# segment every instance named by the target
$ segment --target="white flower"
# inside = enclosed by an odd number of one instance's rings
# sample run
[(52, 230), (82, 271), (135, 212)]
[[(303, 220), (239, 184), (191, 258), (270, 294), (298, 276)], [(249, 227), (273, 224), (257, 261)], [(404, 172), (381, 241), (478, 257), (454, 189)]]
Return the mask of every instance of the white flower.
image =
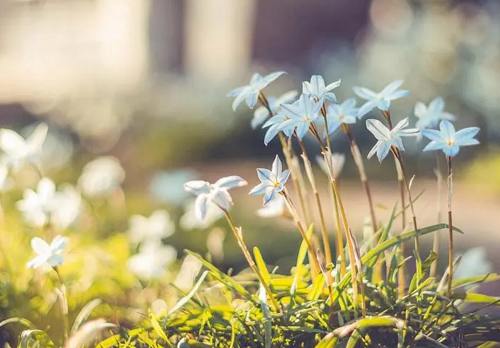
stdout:
[(36, 237), (31, 240), (31, 245), (37, 256), (35, 257), (26, 264), (26, 268), (38, 268), (46, 264), (50, 265), (51, 267), (55, 267), (63, 263), (63, 259), (62, 252), (69, 240), (65, 237), (58, 235), (52, 241), (49, 246), (47, 242), (40, 238)]
[(326, 86), (323, 77), (319, 75), (312, 75), (310, 82), (306, 81), (302, 82), (303, 89), (302, 93), (312, 99), (316, 102), (324, 103), (325, 99), (336, 103), (336, 97), (332, 90), (340, 86), (341, 82), (340, 79)]
[(129, 222), (130, 227), (128, 233), (130, 241), (135, 244), (147, 241), (151, 241), (155, 240), (158, 241), (173, 234), (175, 230), (175, 225), (172, 221), (168, 212), (164, 210), (158, 210), (153, 212), (149, 218), (139, 215), (134, 215), (130, 217)]
[(188, 203), (185, 209), (185, 214), (181, 218), (179, 224), (183, 230), (202, 229), (206, 229), (212, 225), (224, 215), (223, 211), (214, 203), (210, 201), (207, 202), (206, 211), (204, 219), (198, 217), (195, 211), (195, 201), (193, 201)]
[(442, 97), (438, 97), (430, 102), (428, 106), (421, 102), (417, 102), (415, 106), (414, 113), (418, 120), (416, 123), (416, 127), (422, 130), (426, 128), (433, 128), (437, 126), (441, 120), (454, 121), (456, 117), (450, 113), (444, 111), (445, 103)]
[(86, 345), (95, 341), (102, 331), (106, 329), (116, 327), (116, 325), (107, 322), (103, 319), (95, 319), (87, 322), (83, 325), (70, 337), (65, 346), (65, 348), (80, 348)]
[(256, 211), (257, 215), (264, 218), (279, 217), (287, 215), (287, 211), (284, 198), (280, 195), (276, 195), (269, 203), (265, 205), (261, 208)]
[(54, 199), (56, 194), (55, 185), (49, 178), (42, 178), (37, 185), (37, 190), (27, 189), (24, 192), (23, 199), (17, 202), (16, 206), (19, 211), (21, 211), (26, 222), (32, 226), (41, 227), (50, 221), (50, 215), (54, 207)]
[(36, 162), (41, 152), (42, 147), (47, 135), (48, 127), (45, 123), (40, 123), (29, 137), (25, 139), (13, 130), (5, 129), (0, 130), (0, 149), (3, 151), (4, 155), (3, 159), (5, 164), (12, 167), (16, 170), (20, 169), (27, 162), (32, 163)]
[(345, 154), (326, 152), (326, 157), (329, 161), (329, 163), (326, 162), (325, 157), (320, 155), (316, 156), (316, 161), (321, 170), (329, 177), (337, 178), (341, 172), (345, 163)]
[(399, 90), (399, 87), (403, 84), (404, 80), (396, 80), (385, 87), (382, 91), (378, 93), (371, 90), (367, 88), (361, 87), (354, 87), (353, 90), (360, 98), (367, 100), (367, 101), (359, 110), (359, 117), (362, 117), (375, 108), (377, 108), (383, 111), (388, 111), (390, 107), (392, 101), (405, 97), (409, 96), (411, 94), (405, 90)]
[(42, 227), (46, 224), (50, 223), (55, 228), (61, 230), (68, 228), (78, 217), (81, 209), (81, 195), (75, 188), (70, 185), (65, 185), (61, 191), (57, 193), (55, 184), (49, 178), (42, 178), (37, 185), (37, 190), (27, 189), (24, 192), (23, 199), (17, 202), (16, 206), (23, 215), (24, 220), (29, 224), (36, 227)]
[(147, 280), (159, 277), (166, 273), (168, 266), (176, 260), (177, 254), (176, 249), (169, 245), (162, 245), (161, 242), (150, 242), (141, 246), (139, 253), (129, 258), (127, 265), (128, 269), (141, 278)]
[(86, 164), (83, 170), (82, 174), (78, 180), (78, 186), (85, 195), (91, 197), (97, 197), (108, 196), (121, 186), (119, 185), (125, 180), (125, 172), (118, 159), (112, 156), (102, 156)]
[(466, 251), (462, 256), (460, 262), (456, 268), (453, 273), (453, 279), (463, 279), (476, 276), (485, 275), (493, 271), (493, 267), (492, 263), (488, 260), (486, 252), (484, 248), (480, 247), (476, 247)]
[(395, 147), (402, 151), (406, 150), (403, 145), (402, 137), (411, 136), (415, 136), (419, 134), (419, 129), (405, 129), (409, 124), (408, 119), (406, 118), (401, 121), (391, 130), (390, 130), (378, 120), (374, 119), (368, 119), (366, 122), (367, 129), (374, 135), (377, 141), (376, 145), (371, 150), (368, 155), (368, 160), (376, 153), (380, 163), (387, 155), (393, 145)]
[(183, 184), (188, 181), (197, 179), (197, 174), (191, 170), (181, 169), (180, 170), (166, 171), (156, 173), (153, 177), (149, 186), (150, 194), (158, 201), (165, 204), (178, 206), (184, 203), (189, 196), (189, 194), (183, 189)]
[(247, 182), (239, 176), (228, 176), (220, 179), (213, 184), (200, 180), (190, 181), (184, 184), (185, 191), (198, 195), (195, 202), (195, 212), (197, 217), (203, 220), (205, 218), (210, 201), (214, 202), (219, 208), (225, 211), (228, 210), (233, 203), (232, 199), (228, 191), (229, 189), (247, 185)]
[(73, 185), (64, 185), (61, 190), (56, 192), (53, 201), (52, 210), (50, 214), (50, 222), (56, 229), (63, 230), (71, 226), (79, 217), (82, 209), (82, 198), (80, 193)]

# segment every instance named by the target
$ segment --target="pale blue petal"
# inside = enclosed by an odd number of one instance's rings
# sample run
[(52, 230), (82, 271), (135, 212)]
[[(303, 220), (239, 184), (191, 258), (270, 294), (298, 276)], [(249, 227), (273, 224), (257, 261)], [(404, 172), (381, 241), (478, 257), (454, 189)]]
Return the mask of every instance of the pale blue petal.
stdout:
[(356, 117), (352, 116), (345, 115), (342, 121), (342, 122), (346, 124), (352, 124), (356, 123), (357, 119)]
[(257, 172), (259, 180), (262, 182), (269, 181), (269, 182), (271, 181), (272, 173), (270, 170), (263, 168), (257, 168)]
[(62, 255), (60, 254), (53, 254), (47, 259), (47, 263), (52, 267), (54, 267), (58, 266), (62, 264), (64, 259)]
[(456, 116), (452, 114), (447, 112), (443, 112), (441, 115), (441, 118), (445, 120), (454, 121), (456, 118)]
[(207, 194), (201, 194), (196, 198), (194, 206), (195, 212), (196, 217), (201, 220), (204, 220), (206, 215), (208, 202), (209, 200), (209, 195)]
[(283, 171), (280, 176), (279, 181), (281, 185), (284, 185), (288, 179), (290, 175), (290, 170), (286, 169), (288, 170)]
[(427, 108), (424, 103), (420, 102), (417, 102), (415, 105), (414, 111), (414, 115), (419, 118), (420, 118), (426, 115), (427, 111)]
[(324, 92), (323, 98), (324, 98), (333, 102), (336, 103), (337, 101), (336, 95), (332, 92), (326, 92), (325, 94)]
[(369, 159), (373, 157), (377, 152), (377, 150), (381, 142), (379, 140), (373, 147), (368, 154), (367, 158)]
[(280, 71), (272, 73), (264, 77), (265, 83), (266, 81), (266, 86), (277, 79), (278, 78), (284, 74), (286, 74), (287, 73), (283, 71)]
[(398, 80), (394, 81), (385, 87), (381, 92), (384, 96), (387, 96), (391, 94), (397, 90), (404, 82), (404, 80)]
[(210, 192), (210, 185), (208, 182), (200, 180), (193, 180), (195, 181), (190, 181), (185, 183), (184, 186), (185, 191), (195, 194), (195, 195), (206, 194)]
[(267, 190), (264, 196), (264, 205), (266, 205), (268, 203), (273, 200), (276, 195), (277, 191), (273, 189), (271, 190)]
[(259, 107), (255, 110), (253, 119), (251, 121), (251, 126), (254, 130), (255, 129), (263, 123), (264, 123), (267, 118), (269, 115), (269, 113), (267, 109), (261, 106), (262, 107)]
[(331, 83), (325, 87), (326, 92), (327, 91), (330, 91), (334, 89), (339, 87), (341, 84), (341, 79), (340, 79), (336, 81)]
[(50, 246), (47, 242), (42, 239), (38, 237), (34, 237), (31, 241), (31, 246), (34, 251), (38, 254), (40, 255), (45, 254), (49, 254), (51, 250)]
[(429, 105), (429, 111), (436, 112), (440, 112), (444, 110), (445, 104), (444, 100), (440, 97), (436, 97), (434, 100), (433, 99)]
[(253, 109), (257, 103), (259, 93), (257, 92), (252, 92), (252, 93), (248, 95), (245, 101), (246, 101), (247, 106), (251, 109)]
[(302, 93), (307, 95), (310, 96), (313, 92), (312, 93), (312, 88), (311, 84), (307, 81), (303, 81), (305, 82), (302, 82)]
[(212, 193), (212, 200), (224, 210), (228, 210), (232, 204), (232, 199), (229, 193), (226, 189), (221, 188)]
[(362, 105), (358, 111), (358, 115), (360, 118), (364, 116), (371, 111), (377, 106), (378, 102), (376, 101), (369, 101)]
[(385, 141), (389, 138), (390, 132), (388, 128), (382, 124), (383, 123), (378, 120), (374, 119), (370, 119), (366, 120), (366, 126), (369, 131), (374, 135), (377, 140)]
[(262, 82), (265, 79), (258, 73), (254, 73), (251, 78), (250, 83), (251, 85), (255, 85)]
[(323, 77), (319, 75), (314, 75), (311, 77), (311, 81), (310, 84), (312, 87), (312, 94), (317, 97), (320, 97), (320, 94), (324, 91), (325, 87), (325, 85)]
[(393, 128), (393, 132), (395, 133), (400, 131), (405, 128), (409, 125), (409, 121), (408, 118), (405, 118), (397, 123), (395, 127)]
[(442, 139), (447, 141), (449, 140), (453, 140), (455, 136), (455, 129), (452, 123), (446, 120), (442, 120), (440, 124), (440, 128), (442, 136)]
[(429, 139), (433, 141), (443, 141), (443, 139), (441, 136), (441, 132), (440, 132), (436, 130), (429, 129), (426, 129), (422, 130), (422, 135)]
[(307, 122), (303, 122), (299, 124), (296, 129), (297, 136), (301, 141), (306, 134), (307, 134), (310, 124)]
[(242, 89), (235, 99), (232, 104), (232, 108), (234, 112), (238, 106), (247, 98), (249, 92), (249, 88), (247, 87), (244, 89)]
[(265, 193), (267, 188), (270, 186), (264, 183), (261, 183), (259, 184), (253, 188), (252, 189), (249, 193), (251, 195), (260, 195)]
[(455, 140), (454, 144), (460, 146), (467, 146), (478, 145), (480, 142), (477, 140), (473, 138), (467, 138), (463, 139)]
[(246, 85), (237, 88), (231, 91), (226, 95), (229, 97), (235, 97), (241, 94), (244, 90), (248, 88), (248, 86)]
[(270, 141), (280, 132), (279, 127), (276, 125), (274, 125), (270, 127), (266, 133), (264, 139), (264, 144), (267, 146)]
[(41, 266), (46, 263), (49, 254), (45, 255), (40, 255), (35, 257), (29, 261), (26, 265), (27, 268), (37, 268)]
[(221, 188), (231, 189), (232, 188), (241, 187), (247, 185), (247, 181), (238, 176), (227, 176), (229, 177), (224, 177), (215, 182), (214, 186), (217, 186)]
[(446, 146), (443, 148), (443, 152), (448, 156), (452, 157), (456, 156), (459, 152), (460, 148), (458, 145), (454, 145), (450, 146)]
[(339, 121), (334, 119), (330, 119), (329, 121), (328, 119), (328, 131), (330, 135), (334, 133), (339, 127), (340, 126), (340, 122)]
[(441, 140), (435, 140), (437, 141), (432, 141), (422, 150), (425, 151), (442, 150), (443, 148), (447, 146), (446, 143)]
[(465, 128), (456, 132), (455, 137), (455, 143), (460, 142), (458, 141), (469, 139), (474, 137), (475, 136), (476, 136), (480, 129), (477, 127), (467, 127), (469, 128)]
[(390, 101), (385, 99), (380, 101), (377, 104), (377, 108), (384, 111), (388, 111), (390, 107)]
[(410, 96), (410, 92), (406, 90), (398, 90), (400, 91), (395, 91), (395, 92), (391, 94), (386, 96), (385, 98), (390, 101), (396, 100), (401, 98), (408, 97)]
[(383, 162), (381, 161), (386, 157), (389, 152), (391, 147), (390, 144), (389, 144), (385, 142), (380, 142), (380, 143), (377, 150), (377, 155), (379, 162)]
[(275, 180), (281, 175), (282, 171), (282, 163), (278, 155), (277, 154), (273, 162), (271, 171), (272, 175), (271, 179)]
[(367, 88), (363, 87), (354, 87), (353, 89), (354, 93), (360, 97), (361, 98), (367, 100), (372, 100), (377, 98), (377, 93)]
[(52, 241), (50, 245), (50, 249), (54, 252), (58, 252), (65, 248), (69, 241), (70, 240), (66, 237), (65, 237), (58, 235)]
[(350, 99), (346, 99), (341, 105), (341, 106), (344, 111), (354, 109), (356, 105), (356, 101), (355, 98), (348, 98)]
[(281, 104), (293, 102), (296, 98), (298, 94), (298, 91), (294, 90), (293, 90), (286, 92), (279, 97), (276, 102), (276, 103), (279, 107)]

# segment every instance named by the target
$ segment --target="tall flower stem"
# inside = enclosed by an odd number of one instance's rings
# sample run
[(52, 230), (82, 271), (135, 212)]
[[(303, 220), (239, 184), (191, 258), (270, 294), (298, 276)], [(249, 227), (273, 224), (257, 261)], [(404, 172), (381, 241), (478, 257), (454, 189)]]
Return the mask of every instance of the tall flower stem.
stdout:
[(241, 233), (241, 229), (236, 227), (233, 220), (231, 216), (227, 210), (223, 209), (225, 216), (241, 249), (249, 265), (257, 277), (264, 288), (270, 299), (276, 311), (277, 312), (281, 312), (280, 307), (273, 295), (273, 293), (264, 279), (260, 271), (256, 265), (244, 241)]
[(319, 272), (320, 267), (317, 256), (311, 242), (308, 238), (304, 227), (301, 222), (294, 205), (285, 187), (285, 189), (279, 193), (284, 197), (285, 202), (297, 226), (302, 237), (306, 243), (311, 260), (308, 261), (311, 263), (313, 269), (317, 269)]
[(57, 267), (53, 267), (58, 279), (59, 285), (59, 293), (60, 291), (59, 297), (63, 324), (62, 337), (65, 343), (68, 338), (68, 331), (69, 327), (68, 312), (68, 305), (66, 288), (59, 271)]
[[(297, 169), (293, 162), (293, 149), (288, 145), (284, 135), (280, 132), (278, 135), (282, 148), (288, 168), (290, 169), (292, 181), (294, 188), (297, 193), (299, 200), (302, 216), (304, 220), (309, 221), (309, 219), (306, 202), (307, 200), (307, 192), (303, 188), (300, 182), (302, 176), (300, 172), (300, 167)], [(271, 118), (274, 114), (265, 95), (260, 91), (258, 99), (260, 104), (267, 109), (267, 110)]]
[(448, 298), (451, 298), (452, 292), (453, 270), (453, 256), (454, 252), (453, 229), (452, 202), (453, 183), (452, 180), (452, 160), (451, 156), (447, 156), (448, 172), (447, 184), (448, 188), (448, 222), (449, 242), (448, 261), (449, 265), (447, 293)]
[(322, 205), (317, 187), (315, 178), (312, 169), (311, 163), (309, 159), (305, 148), (302, 142), (299, 139), (299, 143), (302, 151), (301, 155), (304, 163), (305, 170), (315, 197), (315, 200), (317, 207), (320, 219), (321, 229), (324, 249), (324, 253), (326, 258), (326, 263), (328, 264), (332, 263), (331, 249), (326, 225)]
[(367, 176), (364, 165), (363, 159), (356, 141), (352, 135), (349, 128), (347, 124), (342, 124), (342, 130), (346, 135), (349, 141), (350, 145), (351, 152), (359, 173), (361, 182), (365, 192), (368, 202), (370, 211), (371, 223), (374, 233), (378, 232), (377, 221), (371, 191)]
[[(437, 189), (437, 223), (441, 223), (442, 219), (441, 199), (442, 195), (442, 183), (443, 179), (442, 174), (440, 157), (438, 152), (436, 152), (436, 162), (437, 166), (436, 167)], [(439, 230), (434, 235), (433, 245), (433, 249), (432, 249), (435, 254), (436, 259), (433, 262), (430, 269), (430, 275), (431, 277), (435, 276), (437, 270), (439, 247)]]

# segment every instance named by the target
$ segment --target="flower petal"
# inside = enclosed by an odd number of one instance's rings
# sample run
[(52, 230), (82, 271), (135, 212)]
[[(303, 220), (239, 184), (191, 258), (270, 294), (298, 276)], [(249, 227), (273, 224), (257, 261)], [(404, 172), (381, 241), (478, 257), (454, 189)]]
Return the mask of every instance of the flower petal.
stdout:
[(266, 190), (269, 186), (269, 185), (265, 183), (261, 183), (259, 184), (253, 188), (252, 189), (249, 193), (251, 195), (259, 195), (264, 194)]
[(369, 119), (367, 120), (366, 121), (366, 126), (369, 131), (374, 135), (376, 139), (382, 141), (386, 141), (389, 139), (390, 133), (389, 129), (378, 120), (374, 119)]
[(229, 177), (224, 177), (216, 181), (214, 185), (223, 188), (229, 189), (233, 188), (240, 187), (247, 185), (247, 181), (238, 176), (227, 176)]
[(196, 199), (194, 204), (195, 212), (196, 217), (201, 220), (204, 220), (207, 212), (209, 199), (209, 195), (207, 194), (200, 194)]
[(259, 126), (264, 123), (269, 115), (269, 113), (267, 109), (261, 106), (256, 109), (254, 113), (254, 116), (251, 121), (251, 125), (252, 129), (255, 129)]
[(354, 87), (353, 89), (354, 93), (360, 97), (361, 98), (367, 100), (372, 100), (376, 98), (377, 98), (377, 93), (367, 88), (363, 87)]
[(257, 103), (259, 93), (254, 91), (252, 91), (252, 92), (248, 94), (245, 100), (247, 105), (250, 109), (253, 109)]
[(57, 235), (52, 241), (50, 245), (50, 250), (51, 248), (52, 252), (60, 252), (65, 248), (69, 241), (69, 239), (60, 235)]
[(281, 185), (284, 185), (288, 179), (290, 175), (290, 170), (286, 169), (288, 170), (283, 171), (280, 176), (279, 181)]
[(272, 179), (275, 180), (281, 175), (282, 171), (282, 163), (278, 155), (277, 154), (273, 162), (271, 171), (273, 175)]
[(381, 161), (386, 157), (389, 152), (391, 147), (390, 144), (389, 144), (385, 142), (380, 142), (380, 143), (377, 150), (377, 155), (379, 162), (383, 162)]
[(39, 151), (42, 147), (45, 140), (47, 136), (48, 130), (48, 126), (44, 123), (40, 123), (30, 136), (28, 138), (26, 142), (31, 152)]
[(456, 156), (459, 152), (460, 148), (458, 145), (454, 145), (450, 146), (447, 146), (443, 147), (443, 152), (448, 156), (452, 157)]
[(422, 135), (429, 139), (433, 141), (443, 141), (442, 137), (441, 136), (441, 132), (440, 132), (436, 130), (429, 129), (425, 129), (421, 131)]
[(447, 146), (446, 143), (441, 140), (436, 140), (438, 141), (432, 141), (422, 150), (425, 151), (442, 150), (443, 148)]
[(440, 124), (441, 135), (443, 140), (447, 141), (452, 140), (454, 140), (455, 136), (455, 129), (452, 123), (446, 120), (442, 120)]
[(465, 140), (470, 139), (477, 135), (480, 129), (477, 127), (470, 127), (457, 131), (455, 134), (455, 144), (460, 145), (458, 142)]
[(210, 185), (208, 182), (201, 180), (193, 180), (195, 181), (190, 181), (185, 183), (184, 186), (185, 191), (192, 193), (196, 195), (204, 194), (208, 194), (210, 191)]
[(390, 83), (390, 84), (385, 87), (384, 88), (381, 92), (382, 95), (387, 96), (391, 94), (399, 88), (404, 82), (404, 80), (397, 80)]
[(42, 239), (38, 237), (34, 237), (31, 241), (31, 246), (34, 251), (39, 255), (48, 254), (51, 252), (50, 247), (48, 243)]
[(275, 189), (268, 189), (265, 194), (264, 197), (263, 202), (264, 200), (264, 205), (265, 205), (271, 201), (275, 198), (276, 194), (277, 193)]
[(378, 102), (376, 101), (368, 101), (359, 108), (358, 113), (358, 117), (360, 118), (364, 116), (371, 111), (376, 107), (377, 107)]
[(211, 193), (211, 197), (214, 202), (219, 205), (222, 209), (227, 210), (229, 209), (232, 204), (233, 204), (232, 199), (229, 193), (226, 189), (222, 188), (218, 189), (217, 189)]

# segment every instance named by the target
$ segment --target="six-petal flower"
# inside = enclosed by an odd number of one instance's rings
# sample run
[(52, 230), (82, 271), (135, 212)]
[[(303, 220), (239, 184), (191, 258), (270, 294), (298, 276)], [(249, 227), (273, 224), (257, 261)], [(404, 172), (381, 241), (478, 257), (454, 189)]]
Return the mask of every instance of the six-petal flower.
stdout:
[(356, 102), (354, 98), (350, 98), (339, 104), (332, 104), (328, 106), (327, 113), (327, 119), (328, 131), (329, 135), (333, 134), (337, 130), (341, 124), (353, 124), (357, 121), (358, 115), (358, 110), (355, 106)]
[(378, 93), (364, 87), (354, 87), (353, 90), (360, 98), (367, 100), (365, 104), (360, 107), (359, 112), (359, 116), (362, 117), (375, 108), (377, 108), (383, 111), (388, 111), (390, 107), (391, 101), (405, 97), (409, 96), (411, 94), (405, 90), (397, 90), (403, 84), (404, 80), (396, 80), (385, 87), (382, 91)]
[(470, 127), (457, 131), (455, 129), (452, 123), (446, 120), (442, 120), (440, 124), (440, 131), (428, 129), (422, 131), (423, 135), (432, 141), (424, 148), (424, 151), (441, 150), (449, 157), (453, 157), (458, 154), (461, 146), (470, 146), (479, 144), (479, 141), (474, 138), (479, 131), (479, 127)]
[(258, 73), (254, 74), (251, 79), (250, 84), (237, 88), (228, 93), (228, 97), (235, 97), (232, 106), (234, 111), (244, 100), (249, 108), (253, 109), (257, 103), (260, 91), (266, 87), (286, 72), (280, 71), (279, 72), (275, 72), (265, 76), (263, 76)]
[(288, 118), (286, 121), (282, 122), (280, 128), (283, 132), (288, 133), (292, 130), (295, 130), (298, 139), (302, 140), (307, 133), (312, 123), (319, 117), (318, 113), (323, 105), (319, 102), (315, 102), (303, 94), (298, 100), (292, 104), (282, 104), (282, 113)]
[(416, 123), (416, 127), (421, 130), (428, 128), (436, 127), (441, 120), (455, 121), (455, 116), (450, 113), (444, 111), (445, 103), (442, 97), (438, 97), (430, 102), (428, 106), (421, 102), (417, 102), (415, 106), (414, 113), (418, 120)]
[(208, 209), (209, 203), (212, 202), (219, 206), (223, 211), (227, 211), (233, 203), (232, 199), (228, 191), (229, 189), (247, 185), (247, 182), (239, 176), (228, 176), (220, 179), (213, 184), (202, 180), (198, 180), (190, 181), (184, 184), (185, 191), (198, 195), (195, 201), (195, 211), (196, 215), (199, 219), (204, 220)]
[(366, 122), (367, 129), (374, 135), (377, 140), (377, 142), (368, 155), (368, 160), (376, 153), (380, 162), (386, 157), (392, 147), (396, 147), (401, 151), (405, 151), (401, 137), (410, 136), (414, 136), (418, 135), (419, 131), (418, 129), (405, 129), (409, 124), (408, 119), (406, 118), (401, 121), (390, 131), (381, 121), (374, 119), (368, 119)]
[(258, 176), (261, 183), (254, 187), (250, 192), (251, 195), (259, 195), (264, 194), (264, 205), (270, 202), (275, 197), (277, 193), (283, 191), (285, 184), (290, 174), (289, 170), (282, 170), (282, 163), (278, 156), (276, 156), (273, 162), (271, 170), (266, 169), (262, 168), (258, 168), (257, 171)]
[(31, 245), (37, 256), (30, 260), (26, 265), (27, 268), (38, 268), (46, 264), (50, 265), (51, 267), (55, 267), (60, 265), (63, 261), (63, 257), (62, 252), (69, 240), (67, 237), (63, 237), (59, 235), (54, 238), (50, 244), (40, 238), (36, 237), (31, 240)]
[(336, 103), (336, 97), (332, 90), (340, 86), (341, 82), (340, 79), (326, 86), (323, 77), (319, 75), (312, 75), (310, 82), (306, 81), (302, 82), (303, 90), (303, 94), (311, 98), (316, 102), (318, 102), (322, 105), (326, 99)]
[[(294, 90), (287, 92), (277, 98), (275, 97), (268, 97), (267, 100), (270, 108), (274, 115), (278, 114), (279, 111), (282, 104), (289, 103), (293, 102), (298, 94), (298, 92)], [(264, 123), (269, 116), (274, 116), (269, 114), (269, 112), (266, 107), (260, 106), (255, 110), (253, 118), (251, 122), (251, 127), (254, 129)]]

